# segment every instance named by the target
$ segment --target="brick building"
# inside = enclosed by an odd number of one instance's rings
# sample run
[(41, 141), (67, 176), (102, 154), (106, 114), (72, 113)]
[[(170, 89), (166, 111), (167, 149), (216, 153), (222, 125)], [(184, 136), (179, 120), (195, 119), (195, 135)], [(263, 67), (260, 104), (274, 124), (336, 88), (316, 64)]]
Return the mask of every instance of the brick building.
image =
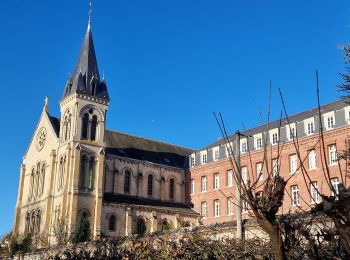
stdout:
[[(350, 106), (342, 100), (321, 107), (322, 121), (325, 142), (324, 153), (322, 151), (319, 132), (319, 117), (317, 108), (300, 113), (289, 117), (289, 125), (286, 119), (271, 122), (269, 126), (265, 125), (244, 131), (240, 138), (240, 159), (242, 178), (244, 182), (252, 182), (259, 178), (256, 192), (260, 192), (263, 188), (262, 184), (268, 174), (280, 174), (285, 180), (290, 178), (287, 184), (283, 205), (280, 210), (280, 214), (299, 209), (308, 210), (311, 204), (319, 202), (321, 199), (316, 189), (325, 194), (332, 193), (324, 173), (324, 161), (329, 167), (332, 186), (337, 190), (342, 180), (339, 167), (345, 170), (345, 162), (336, 160), (338, 153), (346, 149), (350, 133)], [(196, 211), (201, 213), (203, 223), (208, 224), (235, 220), (236, 202), (235, 204), (236, 185), (229, 157), (228, 144), (222, 139), (191, 154), (190, 176), (188, 182), (189, 198), (192, 202)], [(305, 181), (300, 166), (302, 161), (311, 180)], [(236, 135), (231, 135), (229, 138), (235, 157)], [(297, 157), (296, 147), (293, 141), (293, 136), (297, 137), (301, 160)], [(248, 214), (243, 201), (243, 218), (247, 218)], [(267, 163), (263, 163), (264, 152), (267, 156)]]

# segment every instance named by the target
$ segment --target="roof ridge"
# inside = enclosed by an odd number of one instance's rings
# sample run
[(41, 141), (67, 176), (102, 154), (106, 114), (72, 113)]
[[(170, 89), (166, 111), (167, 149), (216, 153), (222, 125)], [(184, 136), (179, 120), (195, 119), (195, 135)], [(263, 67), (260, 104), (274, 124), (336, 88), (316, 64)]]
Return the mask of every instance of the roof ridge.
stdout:
[(121, 134), (127, 136), (129, 136), (141, 139), (148, 141), (156, 142), (162, 144), (169, 145), (171, 146), (180, 148), (188, 150), (195, 151), (194, 149), (185, 147), (183, 146), (178, 145), (169, 143), (162, 141), (160, 141), (148, 138), (137, 136), (138, 135), (129, 134), (117, 131), (111, 130), (106, 129), (106, 131), (113, 133)]

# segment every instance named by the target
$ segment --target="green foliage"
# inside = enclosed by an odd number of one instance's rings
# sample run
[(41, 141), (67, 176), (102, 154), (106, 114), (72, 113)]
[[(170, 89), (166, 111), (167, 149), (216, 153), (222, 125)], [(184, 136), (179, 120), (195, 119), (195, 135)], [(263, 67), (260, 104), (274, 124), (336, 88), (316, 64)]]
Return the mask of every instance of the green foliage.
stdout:
[(72, 238), (72, 242), (74, 243), (78, 243), (88, 241), (90, 240), (91, 233), (90, 229), (90, 225), (89, 221), (87, 217), (83, 217), (81, 218), (80, 218), (77, 226), (73, 236)]
[(168, 222), (163, 222), (162, 225), (162, 230), (165, 231), (171, 231), (173, 229), (170, 223)]

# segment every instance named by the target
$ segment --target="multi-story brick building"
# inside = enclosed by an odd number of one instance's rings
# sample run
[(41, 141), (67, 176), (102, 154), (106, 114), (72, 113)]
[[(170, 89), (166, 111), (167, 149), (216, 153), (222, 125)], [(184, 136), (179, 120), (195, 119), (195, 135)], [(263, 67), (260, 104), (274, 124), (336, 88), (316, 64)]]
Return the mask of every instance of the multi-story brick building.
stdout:
[[(324, 153), (322, 149), (320, 138), (320, 122), (317, 108), (300, 113), (289, 117), (289, 125), (286, 119), (274, 121), (269, 124), (243, 131), (239, 141), (242, 182), (254, 181), (259, 177), (256, 193), (263, 189), (262, 185), (268, 174), (279, 174), (285, 179), (291, 178), (287, 183), (284, 201), (280, 213), (298, 209), (308, 210), (312, 204), (321, 200), (316, 188), (322, 193), (330, 194), (331, 190), (326, 180), (330, 179), (325, 177), (325, 162), (329, 167), (331, 183), (336, 190), (341, 182), (340, 168), (345, 171), (345, 161), (337, 161), (337, 154), (346, 149), (350, 133), (350, 105), (343, 101), (339, 101), (321, 107), (321, 118), (324, 131)], [(228, 143), (222, 139), (196, 152), (191, 155), (190, 178), (188, 182), (189, 197), (193, 204), (196, 211), (201, 213), (203, 223), (207, 224), (235, 220), (235, 204), (236, 185), (227, 147)], [(234, 157), (236, 155), (236, 134), (229, 137)], [(302, 160), (310, 179), (304, 178), (300, 166)], [(300, 152), (300, 158), (297, 154), (296, 144), (292, 141), (298, 139), (297, 146)], [(248, 211), (243, 208), (243, 218), (248, 217)], [(267, 157), (267, 163), (263, 163), (264, 153)], [(258, 172), (262, 172), (261, 177)]]

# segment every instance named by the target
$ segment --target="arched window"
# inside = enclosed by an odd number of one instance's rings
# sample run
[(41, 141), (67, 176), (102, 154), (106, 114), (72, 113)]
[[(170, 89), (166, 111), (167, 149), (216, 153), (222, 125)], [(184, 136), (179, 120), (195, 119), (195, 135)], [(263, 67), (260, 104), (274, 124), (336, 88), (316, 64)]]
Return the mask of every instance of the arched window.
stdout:
[(30, 213), (28, 212), (26, 213), (25, 228), (25, 233), (29, 233), (30, 231), (29, 232), (30, 228), (30, 224), (31, 226), (30, 221), (31, 220)]
[(140, 235), (141, 235), (145, 234), (146, 230), (146, 226), (145, 221), (143, 218), (139, 218), (137, 222), (136, 233)]
[(95, 166), (95, 158), (93, 157), (91, 157), (89, 161), (88, 178), (88, 183), (87, 187), (89, 190), (93, 190), (94, 188)]
[(130, 171), (126, 170), (124, 174), (124, 191), (125, 193), (129, 193), (130, 191), (130, 187), (131, 175)]
[(71, 120), (72, 116), (68, 111), (68, 115), (67, 113), (64, 119), (63, 128), (63, 140), (65, 141), (69, 140), (70, 136), (71, 132), (70, 134), (71, 128)]
[(170, 178), (169, 189), (169, 198), (170, 200), (174, 200), (175, 185), (173, 177), (171, 180)]
[(148, 196), (152, 196), (153, 194), (153, 176), (154, 175), (150, 174), (148, 176), (148, 185), (147, 194)]
[(95, 115), (93, 115), (91, 123), (91, 138), (89, 139), (94, 140), (96, 139), (96, 135), (97, 121), (97, 116)]
[(31, 224), (29, 232), (32, 233), (34, 233), (36, 224), (36, 218), (34, 210), (31, 215)]
[(82, 188), (82, 189), (86, 187), (86, 176), (85, 176), (87, 169), (87, 160), (88, 160), (86, 156), (87, 155), (83, 155), (81, 158), (80, 167), (80, 188)]
[(35, 181), (34, 190), (34, 197), (37, 197), (39, 193), (39, 187), (40, 171), (40, 163), (37, 164), (37, 165), (35, 177), (34, 183)]
[(111, 215), (109, 218), (109, 223), (108, 227), (109, 231), (115, 231), (116, 227), (116, 217), (115, 215)]
[(65, 157), (61, 157), (59, 164), (57, 183), (57, 190), (60, 191), (63, 187), (64, 179), (65, 163)]
[(88, 113), (84, 113), (82, 121), (82, 139), (88, 139), (88, 135), (89, 119), (89, 115)]
[(41, 217), (41, 213), (39, 209), (36, 214), (36, 222), (35, 231), (34, 231), (36, 234), (40, 233)]
[(42, 195), (44, 191), (45, 175), (46, 166), (44, 163), (41, 168), (41, 171), (40, 184), (41, 182), (40, 187), (40, 195)]
[(33, 195), (34, 189), (34, 182), (35, 170), (33, 167), (30, 177), (30, 183), (29, 198), (32, 199), (34, 195), (34, 193)]

